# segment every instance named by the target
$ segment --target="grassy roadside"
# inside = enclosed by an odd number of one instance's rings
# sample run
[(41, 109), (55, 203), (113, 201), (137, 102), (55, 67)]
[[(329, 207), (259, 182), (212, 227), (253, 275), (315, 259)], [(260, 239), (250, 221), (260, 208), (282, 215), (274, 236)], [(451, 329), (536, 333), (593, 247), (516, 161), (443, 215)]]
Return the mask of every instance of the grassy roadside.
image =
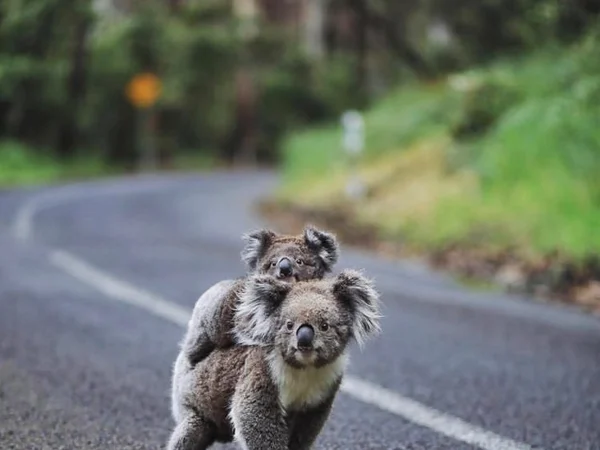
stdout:
[[(54, 157), (45, 155), (39, 151), (34, 151), (21, 143), (13, 141), (0, 141), (0, 188), (7, 188), (35, 184), (49, 184), (53, 183), (127, 174), (124, 169), (108, 165), (97, 156), (78, 157), (72, 160), (61, 162)], [(191, 152), (178, 154), (171, 164), (169, 170), (176, 171), (185, 171), (204, 170), (215, 166), (215, 161), (201, 153), (198, 157)]]
[(600, 63), (593, 55), (600, 42), (598, 34), (592, 34), (568, 49), (550, 49), (516, 60), (505, 60), (427, 85), (419, 84), (403, 87), (366, 112), (366, 151), (359, 171), (368, 188), (365, 200), (349, 202), (344, 195), (347, 170), (340, 150), (340, 127), (326, 127), (290, 136), (286, 143), (282, 185), (274, 203), (309, 218), (337, 216), (337, 231), (349, 227), (366, 230), (379, 242), (392, 242), (399, 253), (427, 255), (431, 262), (465, 276), (498, 281), (510, 288), (553, 296), (600, 310), (600, 179), (600, 77)]
[(80, 159), (66, 163), (60, 163), (55, 159), (40, 152), (35, 152), (26, 146), (14, 141), (1, 141), (0, 146), (0, 187), (14, 187), (23, 185), (52, 183), (72, 179), (97, 177), (113, 172), (103, 165), (100, 161), (88, 159)]

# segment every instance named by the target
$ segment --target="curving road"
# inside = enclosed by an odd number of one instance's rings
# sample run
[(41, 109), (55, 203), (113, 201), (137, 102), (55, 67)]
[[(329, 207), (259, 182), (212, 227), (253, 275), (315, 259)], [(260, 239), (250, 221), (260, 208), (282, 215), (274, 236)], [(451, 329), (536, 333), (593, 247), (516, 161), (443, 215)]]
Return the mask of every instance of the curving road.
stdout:
[[(276, 178), (266, 171), (175, 176), (150, 176), (109, 180), (58, 187), (0, 192), (0, 449), (161, 449), (172, 427), (169, 408), (170, 371), (187, 316), (199, 294), (216, 281), (242, 274), (240, 233), (265, 224), (251, 212), (252, 201), (275, 186)], [(469, 293), (443, 276), (411, 264), (386, 261), (344, 247), (340, 267), (364, 268), (375, 280), (384, 298), (383, 334), (360, 352), (355, 349), (347, 378), (316, 448), (328, 449), (464, 449), (509, 450), (539, 449), (600, 450), (600, 320), (566, 307), (493, 294)]]

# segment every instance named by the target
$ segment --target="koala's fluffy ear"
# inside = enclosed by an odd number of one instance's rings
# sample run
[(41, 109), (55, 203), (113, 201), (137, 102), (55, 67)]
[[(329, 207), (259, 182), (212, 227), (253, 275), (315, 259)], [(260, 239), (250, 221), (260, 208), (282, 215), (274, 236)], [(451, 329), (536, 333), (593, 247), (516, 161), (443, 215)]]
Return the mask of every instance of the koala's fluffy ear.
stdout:
[(337, 261), (339, 257), (339, 245), (334, 234), (320, 230), (311, 225), (307, 225), (304, 229), (304, 239), (307, 246), (318, 255), (322, 262), (326, 272), (330, 272)]
[(364, 276), (359, 272), (351, 269), (345, 269), (334, 279), (333, 286), (333, 295), (350, 308), (353, 319), (352, 331), (353, 335), (360, 347), (363, 347), (365, 341), (369, 336), (381, 332), (379, 321), (381, 317), (379, 309), (380, 296), (375, 289), (372, 281)]
[(241, 253), (241, 257), (244, 263), (246, 264), (250, 271), (254, 271), (260, 258), (264, 255), (274, 240), (277, 236), (276, 232), (266, 229), (259, 229), (243, 235), (242, 238), (247, 242)]
[(242, 345), (268, 345), (272, 342), (276, 319), (275, 314), (279, 306), (291, 288), (290, 284), (279, 280), (269, 275), (253, 275), (248, 278), (239, 297), (239, 302), (234, 313), (234, 326), (233, 331), (236, 341)]

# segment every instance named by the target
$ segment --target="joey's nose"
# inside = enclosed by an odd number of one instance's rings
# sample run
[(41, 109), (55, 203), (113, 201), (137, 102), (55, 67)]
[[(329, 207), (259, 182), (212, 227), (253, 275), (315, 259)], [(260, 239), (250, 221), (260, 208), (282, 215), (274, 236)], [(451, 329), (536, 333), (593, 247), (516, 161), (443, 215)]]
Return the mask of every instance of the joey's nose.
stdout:
[(293, 269), (291, 261), (288, 258), (284, 257), (279, 261), (278, 266), (280, 276), (284, 277), (288, 277), (292, 275), (293, 273)]
[(309, 325), (302, 325), (297, 331), (296, 336), (297, 334), (297, 341), (299, 349), (307, 349), (312, 347), (313, 340), (314, 336), (314, 332), (313, 328)]

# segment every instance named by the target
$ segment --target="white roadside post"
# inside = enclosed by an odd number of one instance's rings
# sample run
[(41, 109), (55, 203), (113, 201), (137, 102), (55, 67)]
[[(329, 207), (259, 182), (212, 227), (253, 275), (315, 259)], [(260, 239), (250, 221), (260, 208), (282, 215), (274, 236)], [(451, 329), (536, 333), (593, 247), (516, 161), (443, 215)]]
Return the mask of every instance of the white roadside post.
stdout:
[(341, 121), (343, 129), (343, 146), (350, 164), (350, 174), (348, 182), (346, 186), (346, 193), (349, 198), (356, 200), (363, 197), (365, 193), (365, 188), (358, 174), (358, 162), (364, 148), (364, 122), (361, 114), (356, 111), (347, 111), (341, 116)]

